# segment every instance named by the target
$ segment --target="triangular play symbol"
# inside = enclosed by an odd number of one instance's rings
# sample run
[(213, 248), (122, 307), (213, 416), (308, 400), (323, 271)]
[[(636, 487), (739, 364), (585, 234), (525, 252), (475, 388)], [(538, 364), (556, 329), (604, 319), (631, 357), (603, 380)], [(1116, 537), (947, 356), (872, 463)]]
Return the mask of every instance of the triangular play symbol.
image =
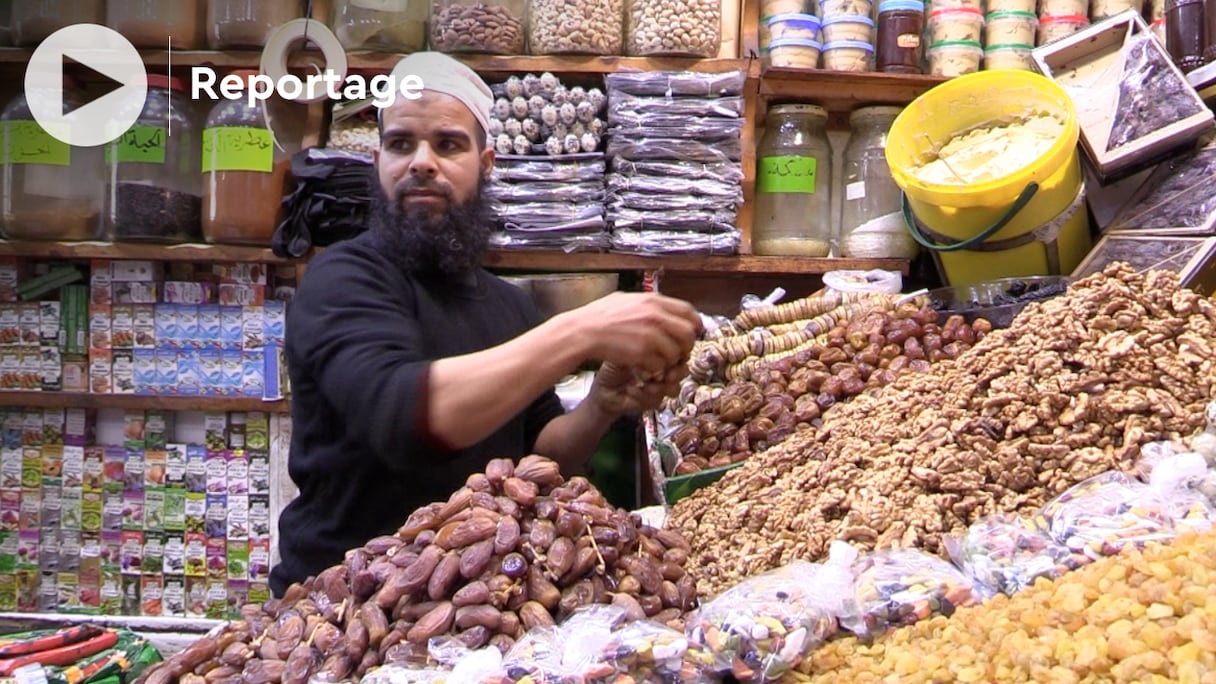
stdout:
[(65, 54), (61, 59), (65, 77), (70, 66), (77, 70), (83, 70), (87, 81), (96, 85), (97, 91), (92, 87), (88, 91), (89, 100), (80, 104), (83, 106), (115, 91), (127, 85), (83, 63), (72, 59)]

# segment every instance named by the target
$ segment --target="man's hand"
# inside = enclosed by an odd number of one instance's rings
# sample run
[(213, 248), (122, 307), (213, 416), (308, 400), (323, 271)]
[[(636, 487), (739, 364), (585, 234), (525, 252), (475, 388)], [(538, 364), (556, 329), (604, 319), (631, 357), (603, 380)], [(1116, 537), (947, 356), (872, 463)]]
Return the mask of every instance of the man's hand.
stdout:
[(702, 324), (693, 306), (687, 302), (655, 294), (618, 293), (608, 295), (582, 307), (561, 314), (560, 325), (564, 328), (578, 330), (580, 338), (588, 341), (588, 358), (638, 371), (656, 380), (687, 358), (697, 337), (702, 332)]
[(637, 413), (658, 407), (664, 397), (675, 395), (678, 391), (680, 383), (687, 373), (686, 364), (681, 363), (657, 374), (649, 375), (642, 371), (607, 362), (602, 365), (596, 375), (588, 400), (596, 402), (600, 410), (616, 416), (628, 413)]

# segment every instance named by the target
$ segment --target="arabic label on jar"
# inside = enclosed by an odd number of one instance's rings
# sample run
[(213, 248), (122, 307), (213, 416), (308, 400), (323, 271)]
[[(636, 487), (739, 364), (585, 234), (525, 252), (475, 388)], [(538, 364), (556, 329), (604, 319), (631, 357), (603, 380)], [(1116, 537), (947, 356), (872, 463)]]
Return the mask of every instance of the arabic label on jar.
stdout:
[(207, 172), (233, 171), (272, 172), (274, 163), (273, 142), (269, 131), (260, 127), (216, 127), (205, 129), (203, 138), (202, 171)]
[(782, 155), (760, 158), (758, 167), (757, 184), (757, 192), (814, 194), (816, 186), (817, 161), (815, 157), (792, 155)]
[(104, 150), (107, 164), (116, 158), (118, 163), (134, 162), (143, 163), (164, 164), (166, 153), (166, 129), (158, 126), (142, 125), (134, 125)]
[(15, 121), (4, 121), (4, 162), (10, 164), (37, 164), (61, 166), (69, 166), (71, 158), (71, 147), (65, 142), (54, 137), (35, 121)]

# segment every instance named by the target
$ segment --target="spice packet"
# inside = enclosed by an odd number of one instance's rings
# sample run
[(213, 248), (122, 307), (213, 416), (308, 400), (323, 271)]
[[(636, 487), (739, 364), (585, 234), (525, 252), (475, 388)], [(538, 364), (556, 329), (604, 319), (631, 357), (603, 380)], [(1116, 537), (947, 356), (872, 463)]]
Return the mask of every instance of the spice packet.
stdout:
[(1010, 595), (1029, 587), (1040, 577), (1053, 579), (1090, 562), (1089, 558), (1058, 543), (1031, 518), (1007, 514), (996, 514), (977, 521), (962, 535), (944, 537), (944, 544), (951, 559), (970, 578), (994, 591)]
[(856, 583), (846, 613), (840, 620), (841, 626), (864, 639), (870, 639), (891, 627), (909, 625), (938, 613), (948, 617), (960, 606), (972, 605), (985, 598), (985, 591), (947, 561), (915, 549), (887, 549), (864, 554), (855, 565)]
[(798, 665), (820, 644), (837, 632), (836, 619), (824, 603), (835, 600), (817, 585), (816, 577), (822, 567), (799, 561), (784, 567), (747, 579), (701, 607), (689, 621), (688, 634), (691, 639), (707, 648), (715, 657), (712, 669), (720, 673), (728, 672), (741, 681), (760, 683), (774, 681)]

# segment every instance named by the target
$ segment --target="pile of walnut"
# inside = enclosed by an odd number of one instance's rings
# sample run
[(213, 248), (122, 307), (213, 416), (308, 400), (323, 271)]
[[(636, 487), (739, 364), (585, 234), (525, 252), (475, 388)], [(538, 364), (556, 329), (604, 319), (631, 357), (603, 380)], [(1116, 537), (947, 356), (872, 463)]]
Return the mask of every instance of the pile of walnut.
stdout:
[(624, 511), (612, 508), (584, 477), (563, 481), (555, 461), (532, 455), (515, 464), (505, 458), (493, 461), (447, 501), (417, 509), (395, 535), (376, 538), (348, 553), (345, 562), (288, 589), (280, 600), (243, 607), (244, 619), (235, 621), (150, 670), (142, 677), (147, 684), (180, 683), (304, 684), (317, 675), (332, 681), (361, 675), (377, 665), (424, 661), (429, 638), (450, 634), (472, 649), (491, 644), (505, 652), (530, 628), (554, 625), (579, 607), (599, 602), (622, 606), (630, 619), (650, 618), (682, 630), (684, 613), (696, 607), (697, 588), (693, 577), (683, 571), (689, 548), (679, 534), (639, 524)]
[[(958, 315), (944, 319), (932, 308), (909, 302), (896, 305), (894, 297), (869, 294), (808, 320), (753, 326), (746, 332), (703, 343), (689, 365), (703, 369), (716, 368), (715, 373), (693, 372), (701, 378), (714, 374), (731, 378), (725, 383), (700, 384), (692, 375), (685, 379), (679, 397), (669, 404), (674, 429), (670, 439), (682, 456), (673, 474), (681, 475), (738, 462), (783, 442), (793, 432), (811, 427), (828, 407), (870, 389), (887, 385), (904, 371), (923, 372), (939, 360), (955, 358), (992, 329), (984, 318), (968, 324)], [(717, 364), (747, 353), (775, 346), (789, 345), (788, 349), (763, 356), (748, 356), (725, 368)], [(740, 327), (749, 313), (754, 320), (757, 310), (742, 313), (733, 326)], [(769, 318), (781, 318), (778, 307), (772, 307)], [(834, 297), (819, 295), (801, 302)], [(791, 307), (790, 317), (802, 315)]]
[(832, 539), (847, 539), (862, 547), (919, 547), (939, 553), (941, 535), (963, 529), (982, 515), (1003, 511), (1028, 512), (1076, 482), (1111, 469), (1128, 469), (1146, 442), (1188, 435), (1201, 428), (1216, 377), (1216, 304), (1180, 286), (1174, 273), (1137, 274), (1123, 263), (1073, 284), (1066, 295), (1028, 305), (1008, 329), (994, 331), (956, 359), (921, 373), (904, 374), (886, 387), (855, 398), (828, 411), (819, 430), (800, 432), (675, 505), (669, 526), (682, 530), (693, 548), (690, 566), (703, 592), (714, 594), (749, 576), (797, 559), (822, 560)]

